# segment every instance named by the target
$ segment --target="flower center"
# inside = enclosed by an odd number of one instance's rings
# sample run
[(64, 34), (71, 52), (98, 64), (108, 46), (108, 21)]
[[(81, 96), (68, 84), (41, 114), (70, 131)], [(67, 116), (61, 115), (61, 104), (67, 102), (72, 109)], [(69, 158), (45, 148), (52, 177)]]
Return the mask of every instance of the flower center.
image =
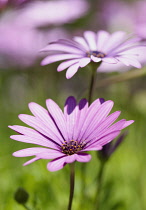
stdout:
[(64, 145), (63, 143), (61, 147), (63, 153), (67, 155), (72, 155), (78, 152), (83, 149), (83, 148), (85, 144), (82, 142), (78, 143), (80, 142), (73, 140), (68, 141), (70, 142), (64, 141)]
[(107, 55), (105, 53), (97, 51), (91, 51), (87, 52), (87, 57), (91, 57), (92, 54), (93, 56), (99, 58), (103, 58)]

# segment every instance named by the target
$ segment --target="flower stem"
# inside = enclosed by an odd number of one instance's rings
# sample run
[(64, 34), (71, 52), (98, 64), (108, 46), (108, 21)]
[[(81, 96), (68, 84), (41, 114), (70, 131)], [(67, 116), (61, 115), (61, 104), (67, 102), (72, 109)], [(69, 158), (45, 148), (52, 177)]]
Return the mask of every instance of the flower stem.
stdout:
[(100, 66), (101, 62), (97, 63), (99, 64), (91, 63), (89, 67), (91, 68), (92, 72), (90, 83), (89, 90), (88, 98), (89, 106), (91, 104), (94, 91), (96, 79), (96, 75), (97, 71), (96, 73), (98, 67)]
[(74, 195), (74, 191), (75, 177), (75, 162), (74, 162), (70, 164), (70, 194), (69, 199), (68, 210), (71, 210), (72, 206), (73, 197)]
[(104, 170), (106, 161), (101, 161), (100, 166), (100, 168), (97, 179), (98, 183), (96, 194), (95, 201), (96, 206), (95, 204), (95, 206), (97, 210), (100, 210), (100, 204), (101, 196), (101, 192), (103, 180)]
[(96, 71), (92, 69), (92, 73), (90, 83), (89, 90), (88, 101), (90, 105), (92, 100), (94, 89), (96, 77)]

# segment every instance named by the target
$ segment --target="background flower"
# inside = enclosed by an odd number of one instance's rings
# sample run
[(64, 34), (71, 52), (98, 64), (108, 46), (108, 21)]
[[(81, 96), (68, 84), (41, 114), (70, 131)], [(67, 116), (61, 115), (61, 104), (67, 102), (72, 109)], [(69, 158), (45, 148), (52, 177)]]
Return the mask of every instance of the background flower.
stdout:
[(64, 60), (68, 60), (58, 65), (57, 71), (61, 71), (67, 68), (66, 78), (69, 79), (77, 72), (80, 67), (84, 67), (91, 62), (96, 62), (94, 63), (103, 62), (113, 64), (121, 63), (127, 66), (133, 66), (140, 69), (141, 65), (137, 58), (137, 53), (133, 50), (141, 46), (138, 44), (139, 38), (137, 37), (131, 38), (126, 35), (125, 32), (120, 31), (114, 32), (112, 35), (105, 31), (99, 31), (95, 33), (91, 31), (84, 31), (84, 37), (74, 37), (74, 40), (70, 40), (60, 39), (57, 41), (51, 43), (42, 50), (49, 53), (51, 53), (54, 55), (48, 55), (41, 63), (42, 65), (46, 65), (54, 62)]

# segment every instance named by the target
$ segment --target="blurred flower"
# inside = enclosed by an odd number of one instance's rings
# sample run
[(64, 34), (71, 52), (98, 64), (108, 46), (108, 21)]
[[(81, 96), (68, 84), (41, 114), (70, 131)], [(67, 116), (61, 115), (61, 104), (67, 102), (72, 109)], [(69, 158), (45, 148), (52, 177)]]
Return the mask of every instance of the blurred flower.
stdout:
[(59, 107), (53, 100), (49, 99), (46, 102), (48, 110), (33, 102), (29, 104), (29, 107), (34, 116), (22, 114), (18, 117), (25, 123), (34, 128), (34, 129), (16, 125), (9, 127), (19, 133), (21, 135), (12, 135), (11, 138), (15, 140), (23, 142), (36, 144), (48, 148), (36, 147), (28, 148), (14, 152), (13, 155), (17, 157), (37, 156), (32, 159), (28, 161), (23, 165), (29, 164), (40, 159), (54, 159), (49, 162), (47, 168), (51, 171), (55, 171), (63, 168), (67, 163), (71, 163), (75, 161), (83, 162), (87, 162), (91, 160), (91, 155), (87, 154), (86, 151), (97, 150), (101, 150), (103, 146), (111, 141), (119, 135), (120, 131), (134, 122), (133, 120), (127, 121), (123, 119), (115, 123), (114, 123), (120, 114), (120, 111), (116, 111), (108, 116), (113, 106), (113, 101), (108, 101), (104, 102), (103, 99), (96, 99), (88, 108), (88, 103), (86, 99), (82, 99), (78, 105), (74, 97), (68, 97), (66, 101), (64, 109), (64, 114)]
[(0, 0), (0, 9), (3, 9), (10, 6), (14, 6), (15, 7), (20, 6), (26, 3), (33, 1), (34, 0)]
[[(44, 54), (39, 53), (39, 50), (45, 46), (48, 42), (48, 40), (51, 41), (60, 37), (64, 37), (68, 38), (68, 31), (61, 27), (61, 24), (67, 23), (75, 20), (83, 15), (87, 12), (88, 8), (88, 4), (83, 0), (77, 0), (73, 1), (69, 0), (62, 0), (58, 1), (33, 1), (23, 7), (7, 11), (1, 15), (0, 24), (0, 67), (4, 68), (8, 68), (10, 66), (22, 67), (31, 66), (39, 58)], [(52, 27), (53, 24), (60, 27)]]
[(84, 32), (84, 37), (74, 37), (74, 40), (70, 40), (60, 39), (57, 41), (51, 43), (45, 47), (42, 51), (50, 52), (54, 55), (49, 55), (42, 61), (41, 65), (46, 65), (54, 62), (64, 60), (68, 60), (58, 65), (57, 71), (61, 71), (67, 69), (66, 77), (69, 79), (77, 72), (80, 67), (84, 67), (91, 62), (103, 62), (107, 63), (112, 64), (122, 63), (127, 66), (133, 66), (137, 68), (141, 68), (141, 65), (137, 59), (137, 54), (133, 50), (141, 45), (138, 44), (139, 38), (135, 37), (127, 37), (126, 33), (121, 31), (115, 32), (112, 35), (105, 31), (99, 31), (95, 33), (91, 31)]
[(51, 1), (37, 1), (33, 2), (26, 8), (20, 10), (18, 14), (20, 18), (17, 20), (17, 24), (22, 24), (23, 21), (27, 26), (31, 26), (38, 27), (44, 25), (49, 25), (53, 24), (58, 25), (71, 22), (81, 17), (86, 14), (89, 8), (89, 4), (84, 0), (73, 0), (75, 1), (69, 0), (55, 0)]

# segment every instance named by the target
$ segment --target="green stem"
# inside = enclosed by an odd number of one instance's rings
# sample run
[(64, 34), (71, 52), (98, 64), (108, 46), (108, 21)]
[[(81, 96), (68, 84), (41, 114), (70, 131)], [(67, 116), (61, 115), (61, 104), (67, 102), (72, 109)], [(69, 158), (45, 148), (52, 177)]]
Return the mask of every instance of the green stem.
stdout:
[(95, 199), (95, 204), (96, 210), (100, 210), (100, 206), (101, 196), (101, 192), (103, 180), (104, 170), (106, 161), (105, 163), (105, 161), (101, 161), (100, 165), (100, 169), (98, 174), (98, 178), (97, 179), (98, 183)]
[(89, 105), (91, 104), (94, 91), (96, 79), (96, 74), (97, 72), (96, 71), (100, 64), (100, 62), (97, 66), (97, 63), (95, 66), (95, 63), (91, 63), (90, 65), (92, 73), (90, 82), (89, 89), (88, 99)]
[(75, 177), (75, 162), (74, 162), (70, 164), (70, 194), (69, 199), (68, 210), (71, 210), (72, 206), (73, 197), (74, 195), (74, 191)]

